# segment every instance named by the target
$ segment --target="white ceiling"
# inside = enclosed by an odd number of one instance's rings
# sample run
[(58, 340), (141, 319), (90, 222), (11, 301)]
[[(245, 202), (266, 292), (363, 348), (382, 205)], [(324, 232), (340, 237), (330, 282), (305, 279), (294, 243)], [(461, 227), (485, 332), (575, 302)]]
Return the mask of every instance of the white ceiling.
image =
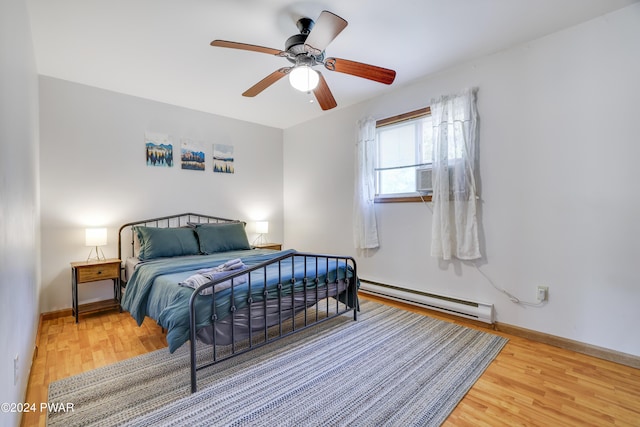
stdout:
[(284, 129), (324, 114), (311, 95), (295, 91), (284, 78), (254, 98), (242, 97), (241, 93), (278, 68), (290, 65), (286, 59), (260, 53), (213, 47), (208, 44), (216, 38), (282, 49), (287, 38), (298, 32), (295, 23), (302, 15), (314, 19), (325, 9), (345, 18), (350, 24), (327, 48), (326, 55), (395, 69), (398, 73), (395, 82), (388, 86), (340, 73), (322, 71), (340, 108), (360, 102), (437, 71), (555, 32), (633, 3), (640, 0), (328, 0), (320, 1), (244, 0), (28, 0), (38, 72), (45, 75), (180, 106)]

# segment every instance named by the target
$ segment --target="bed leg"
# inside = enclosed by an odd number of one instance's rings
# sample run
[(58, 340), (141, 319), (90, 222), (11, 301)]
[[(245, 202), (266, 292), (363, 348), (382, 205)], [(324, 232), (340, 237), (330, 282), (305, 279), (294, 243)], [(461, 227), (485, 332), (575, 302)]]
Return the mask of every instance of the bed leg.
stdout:
[(191, 394), (195, 393), (197, 390), (197, 380), (196, 373), (197, 369), (196, 352), (196, 331), (195, 308), (195, 299), (197, 292), (191, 295), (189, 303), (189, 327), (190, 325), (189, 334), (190, 360), (191, 386)]
[(196, 366), (196, 349), (195, 342), (191, 340), (190, 345), (190, 362), (191, 384), (191, 394), (195, 393), (197, 390)]

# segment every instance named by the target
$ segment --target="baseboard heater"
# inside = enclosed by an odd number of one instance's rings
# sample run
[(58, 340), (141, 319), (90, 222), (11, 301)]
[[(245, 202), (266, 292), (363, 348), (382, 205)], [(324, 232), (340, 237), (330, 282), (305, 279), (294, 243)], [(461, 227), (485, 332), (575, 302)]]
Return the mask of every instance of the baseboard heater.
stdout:
[(384, 297), (390, 299), (435, 310), (442, 312), (491, 324), (494, 324), (494, 311), (493, 304), (462, 300), (457, 298), (439, 295), (413, 290), (407, 289), (372, 281), (366, 279), (360, 278), (360, 291)]

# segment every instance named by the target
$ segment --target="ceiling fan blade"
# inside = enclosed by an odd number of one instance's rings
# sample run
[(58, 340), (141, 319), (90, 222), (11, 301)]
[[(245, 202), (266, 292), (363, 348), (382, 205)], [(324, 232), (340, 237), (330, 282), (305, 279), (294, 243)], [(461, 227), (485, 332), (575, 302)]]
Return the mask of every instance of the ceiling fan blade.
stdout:
[(260, 46), (242, 43), (228, 41), (222, 40), (215, 40), (210, 43), (211, 46), (238, 49), (251, 51), (270, 54), (278, 56), (287, 56), (286, 52), (276, 49)]
[(389, 85), (394, 81), (396, 74), (394, 70), (348, 60), (336, 58), (326, 58), (324, 66), (329, 70), (352, 75)]
[(259, 94), (270, 86), (275, 83), (287, 74), (288, 74), (292, 67), (285, 67), (277, 70), (272, 73), (266, 77), (244, 92), (242, 95), (246, 97), (254, 97)]
[(319, 82), (317, 86), (313, 91), (316, 98), (323, 111), (324, 110), (328, 110), (336, 107), (337, 103), (332, 94), (324, 78), (321, 73), (317, 73), (319, 74)]
[(309, 35), (305, 41), (305, 49), (310, 53), (317, 56), (321, 54), (325, 49), (340, 33), (348, 24), (348, 22), (342, 18), (326, 10), (321, 13)]

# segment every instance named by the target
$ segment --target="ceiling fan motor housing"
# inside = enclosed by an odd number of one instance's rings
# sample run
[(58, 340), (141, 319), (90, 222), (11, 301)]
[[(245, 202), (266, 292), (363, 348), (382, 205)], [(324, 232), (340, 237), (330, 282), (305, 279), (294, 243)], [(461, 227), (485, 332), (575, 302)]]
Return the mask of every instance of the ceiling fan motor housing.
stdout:
[(296, 34), (288, 38), (285, 43), (285, 51), (291, 54), (291, 57), (286, 57), (289, 61), (295, 64), (300, 62), (295, 58), (300, 55), (310, 56), (313, 60), (313, 65), (324, 60), (324, 51), (319, 55), (312, 55), (305, 49), (304, 44), (315, 23), (311, 18), (302, 18), (298, 20), (296, 25), (300, 32), (300, 34)]

